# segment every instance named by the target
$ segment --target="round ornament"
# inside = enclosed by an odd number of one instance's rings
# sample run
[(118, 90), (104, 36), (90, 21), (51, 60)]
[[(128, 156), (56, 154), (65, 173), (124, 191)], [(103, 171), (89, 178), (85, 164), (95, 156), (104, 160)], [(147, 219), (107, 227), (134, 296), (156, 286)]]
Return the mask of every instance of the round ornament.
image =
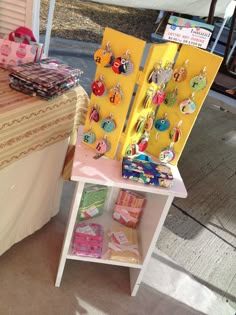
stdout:
[(104, 154), (110, 150), (111, 146), (108, 140), (106, 139), (101, 139), (103, 140), (98, 140), (96, 143), (96, 152), (99, 154)]
[(206, 88), (207, 84), (206, 73), (205, 67), (202, 72), (197, 76), (193, 77), (190, 82), (190, 86), (193, 91), (200, 91)]
[(175, 158), (175, 154), (174, 150), (170, 147), (165, 147), (167, 148), (163, 148), (159, 156), (160, 161), (165, 164), (170, 162)]
[(98, 78), (100, 79), (94, 81), (91, 86), (91, 89), (94, 95), (99, 97), (105, 95), (106, 91), (106, 87), (104, 82), (102, 78)]
[(90, 131), (85, 132), (82, 136), (82, 141), (89, 144), (93, 144), (95, 142), (96, 138), (95, 134), (92, 132)]
[(108, 96), (110, 103), (114, 104), (112, 105), (117, 105), (121, 102), (122, 98), (123, 95), (119, 84), (116, 85), (118, 86), (113, 87), (110, 91)]
[(169, 119), (168, 121), (166, 114), (165, 117), (161, 118), (162, 119), (157, 119), (154, 124), (154, 125), (157, 130), (162, 132), (167, 130), (170, 126), (170, 124)]
[(195, 102), (191, 99), (189, 99), (182, 101), (180, 104), (180, 109), (181, 113), (186, 115), (191, 114), (196, 110), (196, 106)]
[(101, 123), (101, 127), (104, 131), (109, 133), (110, 132), (114, 131), (116, 127), (115, 121), (111, 118), (113, 117), (108, 116), (110, 117), (103, 119)]
[(113, 59), (113, 54), (111, 50), (111, 46), (108, 42), (105, 48), (106, 49), (101, 48), (97, 50), (94, 54), (94, 61), (95, 61), (97, 65), (105, 67), (110, 67)]
[(171, 107), (174, 105), (175, 105), (175, 104), (177, 100), (177, 89), (174, 89), (176, 90), (166, 93), (166, 96), (164, 102), (165, 105)]

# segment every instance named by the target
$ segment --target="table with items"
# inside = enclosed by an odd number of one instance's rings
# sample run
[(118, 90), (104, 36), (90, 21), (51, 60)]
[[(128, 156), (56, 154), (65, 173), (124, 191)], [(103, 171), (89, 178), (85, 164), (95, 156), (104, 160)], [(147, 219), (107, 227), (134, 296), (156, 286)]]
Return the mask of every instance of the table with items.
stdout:
[(0, 255), (16, 243), (40, 228), (58, 212), (62, 183), (61, 175), (70, 137), (80, 124), (84, 124), (88, 103), (88, 96), (80, 85), (63, 94), (49, 101), (43, 99), (37, 96), (33, 97), (14, 90), (9, 86), (9, 71), (0, 68), (0, 192), (1, 208), (0, 231)]

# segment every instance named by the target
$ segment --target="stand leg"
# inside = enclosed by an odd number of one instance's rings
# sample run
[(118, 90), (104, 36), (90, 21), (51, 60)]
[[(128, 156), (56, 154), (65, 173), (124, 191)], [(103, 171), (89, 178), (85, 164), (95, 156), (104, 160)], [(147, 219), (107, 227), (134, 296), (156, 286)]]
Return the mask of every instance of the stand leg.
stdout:
[[(143, 252), (144, 257), (142, 269), (138, 269), (132, 268), (129, 269), (130, 273), (130, 282), (131, 296), (135, 296), (137, 293), (140, 285), (142, 281), (143, 276), (155, 247), (157, 240), (163, 226), (165, 220), (170, 208), (174, 198), (175, 197), (171, 195), (166, 199), (162, 199), (162, 202), (160, 196), (156, 201), (160, 203), (163, 202), (163, 209), (161, 213), (159, 215), (158, 212), (154, 218), (153, 216), (152, 224), (146, 222), (148, 224), (145, 224), (144, 216), (143, 219), (142, 224), (146, 227), (142, 229), (142, 233), (145, 233), (145, 228), (147, 229), (149, 226), (149, 231), (148, 231), (151, 242), (150, 243), (147, 239), (146, 243), (151, 245), (146, 246), (145, 251), (144, 253), (144, 245), (142, 250)], [(155, 204), (155, 199), (153, 199), (152, 204), (152, 208)]]
[(73, 199), (71, 206), (70, 214), (68, 219), (66, 228), (64, 241), (61, 254), (57, 275), (55, 283), (55, 286), (58, 287), (60, 286), (61, 280), (63, 273), (67, 257), (68, 252), (71, 242), (73, 232), (76, 219), (84, 187), (85, 182), (78, 182), (76, 186)]

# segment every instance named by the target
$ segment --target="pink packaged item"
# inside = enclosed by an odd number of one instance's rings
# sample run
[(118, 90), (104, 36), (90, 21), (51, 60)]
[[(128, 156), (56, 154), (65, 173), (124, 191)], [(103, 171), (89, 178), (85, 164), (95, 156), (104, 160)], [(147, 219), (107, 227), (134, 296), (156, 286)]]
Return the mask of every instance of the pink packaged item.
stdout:
[(102, 226), (98, 224), (92, 223), (85, 223), (87, 222), (83, 223), (77, 224), (74, 232), (74, 237), (72, 247), (72, 253), (75, 255), (87, 256), (90, 257), (101, 258), (102, 254), (102, 249), (103, 237)]
[(114, 211), (113, 214), (113, 218), (121, 223), (129, 227), (135, 228), (136, 227), (139, 220), (140, 215), (142, 210), (142, 208), (129, 207), (121, 205), (115, 205)]

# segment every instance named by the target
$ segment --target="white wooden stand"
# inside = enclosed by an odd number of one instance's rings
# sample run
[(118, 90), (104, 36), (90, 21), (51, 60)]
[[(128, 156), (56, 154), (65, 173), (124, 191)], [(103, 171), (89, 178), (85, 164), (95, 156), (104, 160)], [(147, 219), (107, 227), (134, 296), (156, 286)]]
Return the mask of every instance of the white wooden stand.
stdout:
[[(174, 197), (186, 198), (187, 193), (177, 167), (172, 168), (174, 179), (174, 186), (170, 189), (162, 188), (136, 183), (132, 181), (123, 179), (121, 175), (122, 168), (121, 161), (107, 159), (107, 158), (94, 159), (94, 151), (78, 142), (76, 149), (72, 174), (72, 180), (77, 182), (65, 233), (64, 241), (61, 254), (55, 285), (56, 287), (60, 286), (61, 281), (66, 261), (68, 259), (115, 265), (129, 267), (130, 273), (130, 281), (131, 295), (135, 296), (141, 283), (144, 272), (154, 248), (160, 232)], [(119, 224), (112, 219), (112, 213), (120, 188), (142, 192), (145, 196), (147, 200), (140, 222), (137, 229), (139, 241), (139, 249), (142, 259), (140, 264), (126, 263), (107, 259), (105, 256), (100, 259), (73, 255), (71, 249), (71, 241), (73, 236), (73, 232), (85, 183), (90, 183), (103, 185), (107, 185), (109, 188), (108, 196), (103, 214), (99, 217), (93, 219), (93, 222), (102, 224), (105, 233), (113, 224)]]

